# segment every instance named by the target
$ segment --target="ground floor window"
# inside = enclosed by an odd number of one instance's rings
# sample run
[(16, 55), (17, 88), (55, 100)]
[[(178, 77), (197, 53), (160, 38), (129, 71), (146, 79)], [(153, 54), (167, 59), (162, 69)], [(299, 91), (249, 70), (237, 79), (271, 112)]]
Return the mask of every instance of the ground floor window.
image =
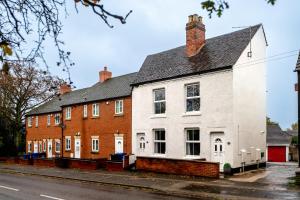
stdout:
[(28, 152), (31, 152), (32, 147), (32, 143), (30, 142), (28, 142)]
[(41, 153), (43, 150), (42, 146), (42, 142), (40, 140), (39, 145), (39, 152)]
[(156, 129), (158, 130), (154, 130), (154, 153), (157, 154), (165, 154), (166, 150), (165, 132), (165, 130), (163, 129)]
[(191, 129), (186, 129), (186, 155), (197, 156), (201, 155), (200, 154), (200, 132), (198, 128), (195, 128)]
[(44, 139), (43, 144), (43, 151), (46, 152), (46, 141)]
[(66, 137), (65, 142), (66, 143), (65, 146), (65, 150), (67, 151), (71, 150), (71, 138), (70, 137)]
[(99, 152), (99, 138), (92, 138), (92, 152)]
[(61, 143), (60, 145), (60, 140), (56, 140), (55, 143), (55, 151), (56, 153), (60, 153)]

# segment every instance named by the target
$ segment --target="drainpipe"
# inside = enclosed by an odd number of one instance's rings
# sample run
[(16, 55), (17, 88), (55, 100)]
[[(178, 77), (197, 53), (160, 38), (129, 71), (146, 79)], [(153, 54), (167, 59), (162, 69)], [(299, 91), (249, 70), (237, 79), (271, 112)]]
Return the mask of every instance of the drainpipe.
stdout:
[[(298, 125), (299, 127), (300, 121), (300, 95), (299, 91), (300, 75), (300, 66), (297, 66), (299, 64), (296, 64), (296, 69), (295, 68), (294, 72), (297, 72), (297, 82), (295, 86), (295, 91), (297, 92), (298, 104)], [(299, 146), (300, 138), (300, 128), (298, 127), (298, 145), (297, 143), (298, 151), (298, 167), (300, 167), (300, 144)], [(299, 58), (297, 59), (300, 59), (300, 51), (299, 54)]]
[(61, 122), (61, 156), (63, 159), (64, 155), (63, 156), (64, 149), (64, 141), (63, 137), (64, 133), (64, 123), (63, 119), (64, 121), (63, 115), (64, 117), (63, 106), (62, 109), (62, 111), (61, 115), (62, 113)]

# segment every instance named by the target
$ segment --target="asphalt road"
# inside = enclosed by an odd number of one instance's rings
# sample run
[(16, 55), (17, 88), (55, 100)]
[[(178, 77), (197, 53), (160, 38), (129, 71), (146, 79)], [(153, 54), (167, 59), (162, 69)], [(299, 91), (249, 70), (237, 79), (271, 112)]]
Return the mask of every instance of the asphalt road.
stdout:
[(179, 200), (184, 198), (179, 198), (157, 194), (150, 191), (141, 190), (137, 189), (130, 189), (114, 186), (92, 184), (90, 183), (85, 183), (48, 178), (31, 176), (14, 174), (0, 174), (0, 200), (69, 200), (82, 200), (80, 199), (89, 200), (99, 200), (103, 199), (107, 200), (114, 199), (120, 200), (124, 199), (129, 200), (135, 200), (166, 199), (172, 199)]

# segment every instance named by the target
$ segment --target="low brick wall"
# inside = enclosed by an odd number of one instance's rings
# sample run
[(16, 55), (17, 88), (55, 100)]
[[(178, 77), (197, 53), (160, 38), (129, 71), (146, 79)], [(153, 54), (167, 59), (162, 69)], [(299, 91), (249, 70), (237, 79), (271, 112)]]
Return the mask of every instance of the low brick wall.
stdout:
[(113, 172), (114, 171), (122, 171), (124, 170), (123, 166), (123, 162), (111, 161), (106, 161), (106, 170), (109, 171)]
[(53, 159), (34, 159), (33, 161), (33, 165), (36, 166), (49, 167), (53, 167), (57, 166), (55, 164), (55, 160)]
[(19, 157), (11, 157), (7, 159), (6, 162), (8, 164), (19, 164)]
[(79, 169), (92, 170), (96, 170), (97, 168), (97, 162), (92, 160), (83, 160), (71, 159), (70, 158), (68, 167), (71, 168)]
[(137, 157), (136, 164), (136, 169), (139, 170), (144, 171), (148, 171), (162, 173), (173, 174), (193, 176), (197, 176), (215, 178), (219, 178), (219, 163), (210, 162), (193, 160), (170, 159), (164, 158), (141, 157)]
[(24, 159), (20, 158), (18, 162), (18, 164), (25, 165), (33, 165), (33, 160), (31, 159)]

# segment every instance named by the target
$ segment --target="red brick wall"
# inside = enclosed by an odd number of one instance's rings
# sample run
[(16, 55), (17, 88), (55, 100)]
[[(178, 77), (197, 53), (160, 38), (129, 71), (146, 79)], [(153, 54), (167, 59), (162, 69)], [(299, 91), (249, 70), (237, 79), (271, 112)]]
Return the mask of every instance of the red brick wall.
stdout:
[[(32, 123), (32, 127), (28, 127), (28, 116), (26, 119), (26, 152), (28, 152), (28, 141), (32, 141), (32, 145), (31, 152), (33, 152), (34, 148), (34, 141), (43, 141), (43, 139), (52, 139), (52, 154), (54, 157), (55, 153), (55, 139), (61, 139), (62, 135), (61, 132), (61, 128), (57, 125), (55, 125), (54, 120), (54, 115), (57, 113), (54, 113), (50, 114), (50, 126), (47, 125), (47, 118), (48, 114), (43, 114), (38, 116), (38, 127), (36, 127), (36, 116), (33, 116)], [(48, 144), (46, 140), (46, 145)], [(47, 149), (46, 147), (46, 151), (47, 153)]]
[(183, 160), (175, 159), (157, 158), (143, 157), (137, 157), (136, 164), (136, 166), (137, 170), (148, 171), (163, 173), (172, 174), (184, 175), (195, 176), (209, 177), (214, 178), (219, 178), (219, 163), (208, 162), (204, 161)]
[[(131, 122), (132, 118), (131, 111), (132, 110), (131, 97), (122, 98), (97, 102), (99, 105), (99, 117), (92, 117), (92, 103), (88, 103), (88, 117), (86, 118), (83, 117), (83, 105), (77, 105), (71, 106), (72, 108), (71, 120), (65, 120), (66, 108), (64, 108), (64, 122), (65, 126), (64, 132), (64, 136), (71, 136), (71, 150), (66, 152), (65, 149), (65, 139), (64, 142), (64, 149), (63, 157), (70, 157), (70, 153), (75, 154), (74, 149), (74, 143), (75, 139), (74, 136), (80, 132), (81, 146), (81, 159), (89, 159), (108, 158), (111, 153), (112, 155), (115, 151), (115, 134), (119, 131), (120, 134), (123, 134), (123, 148), (125, 153), (131, 153)], [(123, 115), (119, 116), (115, 115), (115, 100), (120, 100), (123, 99)], [(99, 153), (92, 153), (92, 140), (91, 136), (99, 136)]]

